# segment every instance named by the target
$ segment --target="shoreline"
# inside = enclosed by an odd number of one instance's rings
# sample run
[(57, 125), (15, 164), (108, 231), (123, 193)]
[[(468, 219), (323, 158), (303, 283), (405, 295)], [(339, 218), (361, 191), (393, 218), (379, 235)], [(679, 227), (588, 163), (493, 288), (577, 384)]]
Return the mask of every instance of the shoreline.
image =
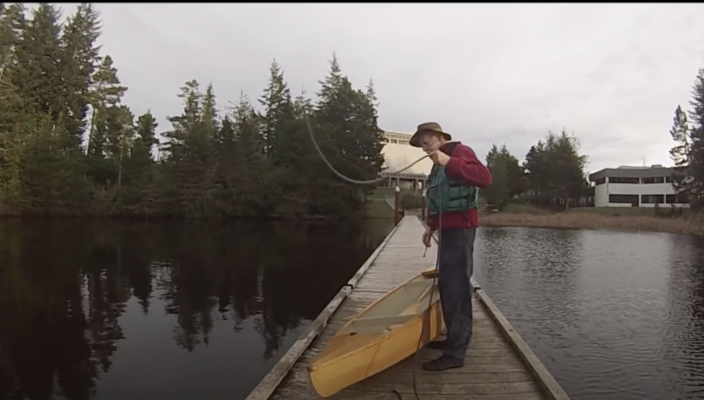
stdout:
[(569, 212), (540, 214), (522, 213), (499, 213), (479, 215), (479, 226), (494, 227), (513, 227), (554, 228), (589, 229), (598, 230), (603, 229), (627, 232), (643, 231), (665, 233), (704, 235), (704, 217), (660, 217), (640, 215), (632, 216), (601, 215), (587, 212)]

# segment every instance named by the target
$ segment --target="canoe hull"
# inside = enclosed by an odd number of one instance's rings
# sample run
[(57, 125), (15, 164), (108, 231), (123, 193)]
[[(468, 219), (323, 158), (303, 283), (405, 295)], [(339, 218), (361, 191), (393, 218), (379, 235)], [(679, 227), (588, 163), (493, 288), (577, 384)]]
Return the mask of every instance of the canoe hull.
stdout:
[[(414, 354), (428, 342), (437, 338), (444, 327), (437, 286), (429, 287), (422, 300), (406, 308), (405, 312), (381, 323), (384, 327), (379, 333), (371, 329), (360, 329), (356, 334), (350, 335), (349, 331), (355, 320), (366, 313), (374, 315), (368, 311), (384, 303), (385, 299), (411, 281), (425, 280), (419, 275), (398, 287), (375, 302), (346, 324), (331, 340), (324, 352), (309, 365), (310, 379), (315, 390), (321, 397), (328, 398), (341, 390), (378, 373), (392, 366)], [(403, 319), (405, 315), (408, 319), (402, 322), (393, 319)], [(425, 335), (424, 326), (429, 330)], [(375, 320), (383, 320), (383, 317)], [(416, 311), (411, 309), (417, 307)]]

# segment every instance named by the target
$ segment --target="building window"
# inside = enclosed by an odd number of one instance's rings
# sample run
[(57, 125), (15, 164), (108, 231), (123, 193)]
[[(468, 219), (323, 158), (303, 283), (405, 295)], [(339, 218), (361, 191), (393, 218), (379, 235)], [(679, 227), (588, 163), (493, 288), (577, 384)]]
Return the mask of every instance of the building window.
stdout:
[(669, 204), (684, 204), (688, 203), (687, 195), (685, 193), (681, 193), (679, 194), (671, 195), (667, 195), (666, 198), (666, 203)]
[(605, 178), (601, 178), (594, 181), (595, 183), (595, 185), (599, 185), (607, 183), (606, 182), (606, 178), (604, 177)]
[(613, 177), (609, 177), (609, 183), (612, 184), (639, 184), (641, 179), (637, 178), (631, 178)]
[(660, 204), (664, 203), (664, 195), (660, 194), (649, 194), (645, 195), (641, 195), (641, 203), (646, 204)]
[(672, 177), (669, 176), (665, 178), (665, 182), (668, 183), (673, 183), (674, 181)]
[(630, 204), (636, 207), (638, 206), (639, 202), (639, 196), (637, 195), (609, 195), (609, 203), (620, 204)]
[(664, 177), (651, 177), (649, 178), (642, 178), (642, 183), (645, 184), (653, 184), (664, 183)]

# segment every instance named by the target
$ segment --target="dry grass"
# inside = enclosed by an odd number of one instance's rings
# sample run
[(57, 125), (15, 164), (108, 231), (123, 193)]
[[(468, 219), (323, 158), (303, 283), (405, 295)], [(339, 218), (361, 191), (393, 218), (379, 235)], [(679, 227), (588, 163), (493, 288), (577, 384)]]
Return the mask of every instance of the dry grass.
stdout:
[(485, 214), (480, 217), (480, 224), (484, 226), (511, 226), (557, 228), (602, 229), (611, 229), (629, 231), (635, 230), (674, 233), (695, 234), (700, 235), (704, 234), (704, 218), (696, 216), (688, 216), (673, 218), (661, 218), (653, 216), (604, 215), (591, 212), (572, 212), (539, 214), (529, 213), (502, 213)]
[(367, 205), (367, 218), (394, 218), (394, 211), (388, 204), (385, 199), (375, 198), (371, 198)]

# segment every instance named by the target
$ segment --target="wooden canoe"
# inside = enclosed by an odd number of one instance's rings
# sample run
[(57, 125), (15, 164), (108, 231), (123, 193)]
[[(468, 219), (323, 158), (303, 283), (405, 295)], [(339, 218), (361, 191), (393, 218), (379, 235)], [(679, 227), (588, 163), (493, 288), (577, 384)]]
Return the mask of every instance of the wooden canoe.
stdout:
[[(324, 351), (311, 361), (308, 368), (312, 385), (319, 395), (326, 398), (353, 384), (363, 380), (384, 370), (412, 355), (430, 341), (435, 339), (443, 328), (438, 289), (432, 271), (426, 271), (403, 283), (372, 303), (349, 321), (333, 336)], [(427, 335), (422, 335), (424, 324), (428, 330)]]

